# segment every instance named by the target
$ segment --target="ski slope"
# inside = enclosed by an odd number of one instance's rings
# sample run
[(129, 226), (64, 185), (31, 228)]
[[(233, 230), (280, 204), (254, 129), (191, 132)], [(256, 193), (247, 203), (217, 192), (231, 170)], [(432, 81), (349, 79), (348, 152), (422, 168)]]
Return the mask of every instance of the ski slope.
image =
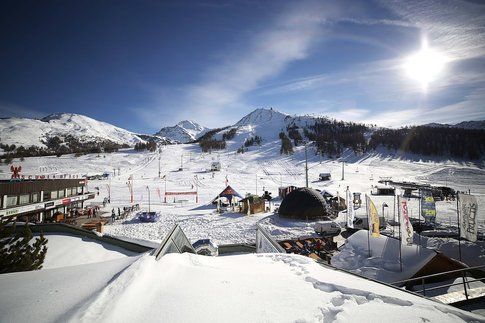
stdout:
[[(96, 174), (116, 171), (116, 175), (109, 180), (89, 181), (88, 186), (92, 192), (99, 188), (100, 193), (94, 202), (99, 202), (108, 195), (108, 186), (111, 191), (111, 203), (103, 211), (111, 214), (111, 209), (130, 205), (130, 196), (127, 184), (128, 177), (132, 176), (133, 180), (135, 203), (139, 203), (143, 209), (148, 209), (148, 192), (150, 192), (151, 210), (160, 211), (162, 215), (160, 221), (153, 223), (140, 223), (134, 215), (106, 226), (105, 232), (115, 236), (159, 242), (175, 222), (179, 223), (192, 242), (202, 238), (210, 238), (219, 244), (228, 243), (253, 242), (256, 223), (260, 223), (278, 239), (282, 239), (313, 234), (313, 222), (303, 222), (281, 219), (272, 212), (248, 216), (230, 212), (219, 214), (209, 202), (224, 189), (227, 181), (239, 194), (254, 193), (262, 194), (264, 189), (277, 196), (279, 186), (293, 185), (305, 186), (303, 147), (297, 147), (293, 156), (283, 156), (279, 154), (279, 141), (265, 142), (267, 149), (254, 149), (240, 155), (230, 150), (202, 154), (197, 144), (164, 146), (160, 156), (156, 153), (122, 150), (116, 153), (85, 155), (77, 158), (72, 155), (26, 158), (24, 162), (14, 161), (13, 165), (22, 165), (22, 174), (56, 173), (61, 174)], [(370, 195), (371, 185), (376, 185), (380, 177), (390, 177), (394, 180), (419, 181), (423, 183), (442, 184), (477, 195), (479, 202), (479, 228), (484, 231), (485, 171), (480, 165), (452, 162), (412, 161), (396, 158), (384, 158), (378, 155), (366, 155), (358, 157), (348, 154), (345, 166), (345, 179), (341, 180), (342, 162), (317, 156), (310, 146), (309, 153), (309, 185), (314, 188), (323, 189), (342, 196), (349, 185), (351, 191)], [(437, 202), (437, 221), (446, 224), (456, 225), (456, 202), (442, 201)], [(383, 210), (385, 218), (391, 218), (393, 213), (393, 198), (385, 196), (371, 196), (380, 213), (384, 202), (390, 206)], [(170, 197), (164, 204), (163, 194), (166, 191), (199, 191), (199, 203), (195, 203), (195, 196)], [(418, 199), (410, 199), (409, 204), (410, 217), (417, 217), (419, 206)], [(213, 174), (207, 171), (213, 161), (221, 161), (222, 170)], [(319, 172), (331, 172), (332, 180), (325, 182), (317, 181)], [(4, 178), (9, 178), (9, 166), (0, 165), (0, 173)], [(356, 212), (365, 214), (365, 204)], [(162, 179), (158, 177), (159, 167), (161, 172)], [(184, 170), (178, 171), (182, 163)], [(346, 220), (341, 216), (340, 221)]]

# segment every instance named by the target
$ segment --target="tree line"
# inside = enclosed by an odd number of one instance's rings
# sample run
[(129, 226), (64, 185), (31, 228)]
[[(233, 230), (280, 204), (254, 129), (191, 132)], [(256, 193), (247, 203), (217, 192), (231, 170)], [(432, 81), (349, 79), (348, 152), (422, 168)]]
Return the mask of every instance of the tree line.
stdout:
[(4, 163), (10, 164), (14, 158), (20, 158), (22, 161), (25, 157), (46, 156), (50, 156), (55, 155), (59, 157), (66, 154), (75, 154), (79, 156), (83, 154), (94, 153), (109, 153), (117, 151), (121, 148), (129, 148), (129, 145), (125, 144), (122, 145), (109, 140), (91, 141), (82, 142), (77, 138), (71, 135), (68, 135), (64, 137), (55, 136), (47, 138), (42, 142), (46, 147), (34, 146), (25, 147), (23, 146), (0, 144), (0, 148), (4, 149), (4, 154), (0, 156)]

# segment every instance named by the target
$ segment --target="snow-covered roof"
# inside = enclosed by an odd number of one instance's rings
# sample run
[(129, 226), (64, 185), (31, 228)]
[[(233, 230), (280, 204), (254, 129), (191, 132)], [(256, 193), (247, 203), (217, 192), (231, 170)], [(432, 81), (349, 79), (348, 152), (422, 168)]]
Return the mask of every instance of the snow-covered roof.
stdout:
[(117, 246), (107, 243), (94, 240), (90, 238), (58, 233), (52, 234), (44, 234), (48, 241), (47, 246), (48, 250), (43, 265), (43, 269), (49, 269), (70, 266), (80, 265), (105, 261), (122, 258), (130, 256), (138, 255), (138, 253), (132, 252)]
[(414, 322), (424, 320), (434, 322), (448, 322), (480, 320), (480, 317), (388, 286), (320, 265), (307, 257), (285, 254), (255, 254), (218, 257), (210, 257), (185, 253), (181, 254), (167, 254), (159, 261), (147, 254), (130, 263), (124, 259), (89, 265), (68, 267), (44, 271), (0, 275), (0, 321), (24, 322), (29, 321), (44, 322), (49, 321), (104, 322), (269, 322), (376, 321)]
[[(367, 230), (359, 230), (347, 239), (347, 243), (342, 247), (340, 253), (331, 258), (331, 262), (333, 266), (351, 271), (363, 276), (390, 283), (393, 282), (407, 279), (412, 277), (437, 254), (436, 251), (415, 245), (409, 246), (401, 245), (399, 240), (381, 235), (380, 237), (369, 237)], [(399, 255), (400, 254), (399, 247), (402, 255), (402, 272), (401, 269)], [(369, 257), (368, 239), (369, 239), (371, 252)]]

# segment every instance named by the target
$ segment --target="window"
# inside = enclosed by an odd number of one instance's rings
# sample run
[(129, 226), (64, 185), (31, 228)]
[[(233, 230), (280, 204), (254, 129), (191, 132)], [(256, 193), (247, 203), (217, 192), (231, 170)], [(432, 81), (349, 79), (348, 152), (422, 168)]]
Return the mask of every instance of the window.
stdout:
[(22, 194), (24, 195), (20, 195), (19, 200), (19, 204), (22, 205), (28, 204), (30, 201), (30, 194)]
[(6, 208), (7, 207), (13, 206), (17, 205), (18, 196), (7, 196)]
[(63, 190), (59, 190), (58, 193), (58, 198), (62, 198), (65, 197), (65, 191)]
[(38, 193), (32, 193), (32, 203), (40, 202), (39, 201), (40, 194)]
[(50, 199), (57, 199), (58, 197), (58, 191), (52, 191), (50, 194)]

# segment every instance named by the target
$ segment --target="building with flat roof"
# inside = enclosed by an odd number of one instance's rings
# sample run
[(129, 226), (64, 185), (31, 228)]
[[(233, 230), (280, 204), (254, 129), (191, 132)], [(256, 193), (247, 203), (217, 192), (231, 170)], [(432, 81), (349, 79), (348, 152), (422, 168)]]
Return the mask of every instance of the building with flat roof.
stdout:
[(11, 217), (19, 221), (43, 222), (51, 220), (55, 214), (63, 214), (67, 215), (71, 209), (83, 208), (84, 201), (95, 198), (95, 193), (91, 193), (86, 190), (86, 179), (22, 179), (18, 180), (0, 180), (0, 219)]

